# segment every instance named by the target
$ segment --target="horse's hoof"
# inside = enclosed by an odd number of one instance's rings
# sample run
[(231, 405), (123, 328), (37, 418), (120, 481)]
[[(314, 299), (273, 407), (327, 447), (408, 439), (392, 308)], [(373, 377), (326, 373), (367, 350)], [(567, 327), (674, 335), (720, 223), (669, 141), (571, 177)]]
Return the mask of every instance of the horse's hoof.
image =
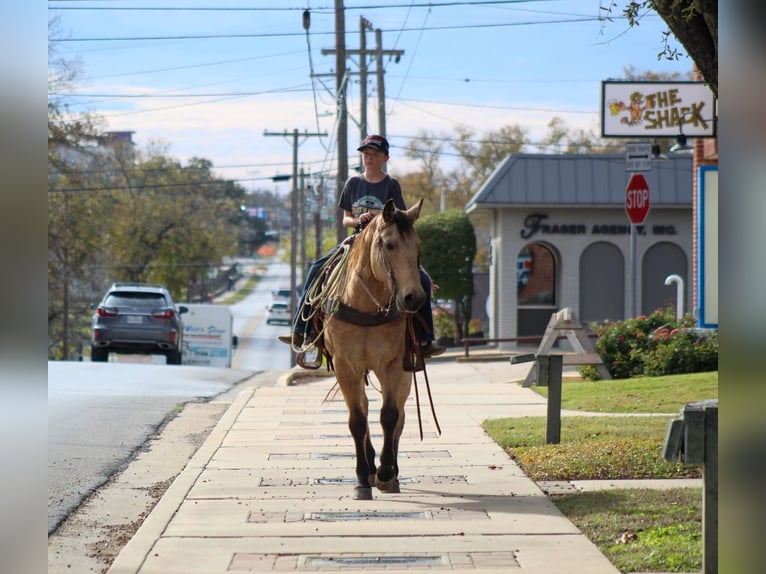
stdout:
[(395, 479), (385, 482), (376, 481), (376, 487), (382, 492), (394, 494), (400, 493), (400, 487), (398, 479)]
[(372, 491), (372, 487), (355, 487), (354, 490), (353, 500), (373, 500)]

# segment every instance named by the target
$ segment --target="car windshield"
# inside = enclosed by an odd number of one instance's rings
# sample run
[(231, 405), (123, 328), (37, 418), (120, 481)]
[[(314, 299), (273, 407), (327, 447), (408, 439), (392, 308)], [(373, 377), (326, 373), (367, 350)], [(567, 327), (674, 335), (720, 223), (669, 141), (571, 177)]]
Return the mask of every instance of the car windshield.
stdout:
[(154, 293), (112, 293), (107, 298), (105, 302), (105, 306), (116, 307), (123, 307), (127, 306), (136, 307), (146, 307), (150, 308), (165, 307), (166, 303), (162, 295)]

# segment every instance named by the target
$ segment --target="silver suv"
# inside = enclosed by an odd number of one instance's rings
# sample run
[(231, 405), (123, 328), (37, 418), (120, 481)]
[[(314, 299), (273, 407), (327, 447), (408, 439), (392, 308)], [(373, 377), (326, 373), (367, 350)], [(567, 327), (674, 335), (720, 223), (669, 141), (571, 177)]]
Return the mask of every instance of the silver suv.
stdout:
[(182, 355), (182, 339), (183, 331), (180, 315), (188, 311), (187, 307), (181, 306), (177, 309), (168, 291), (163, 285), (138, 283), (113, 283), (95, 310), (92, 321), (91, 362), (106, 362), (110, 352), (129, 354), (165, 354), (167, 364), (181, 365)]

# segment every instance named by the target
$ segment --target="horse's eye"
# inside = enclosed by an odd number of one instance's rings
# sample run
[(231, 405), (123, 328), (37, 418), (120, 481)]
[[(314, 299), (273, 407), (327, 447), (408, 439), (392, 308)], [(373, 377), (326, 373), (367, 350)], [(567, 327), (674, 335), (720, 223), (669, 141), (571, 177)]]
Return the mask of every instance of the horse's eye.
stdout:
[(385, 247), (388, 251), (392, 251), (395, 249), (395, 245), (394, 243), (389, 241), (390, 242), (386, 242)]

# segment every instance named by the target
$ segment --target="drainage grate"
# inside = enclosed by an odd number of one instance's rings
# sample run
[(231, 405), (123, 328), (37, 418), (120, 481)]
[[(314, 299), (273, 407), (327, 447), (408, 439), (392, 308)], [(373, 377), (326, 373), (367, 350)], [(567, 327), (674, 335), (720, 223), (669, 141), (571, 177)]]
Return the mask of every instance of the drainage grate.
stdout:
[[(356, 484), (356, 478), (346, 477), (348, 478), (319, 478), (312, 481), (313, 484), (322, 485), (335, 485)], [(414, 478), (403, 477), (399, 477), (399, 484), (407, 484), (415, 482)]]
[(314, 555), (235, 553), (228, 569), (230, 571), (289, 572), (298, 570), (320, 572), (324, 570), (339, 570), (347, 568), (351, 571), (357, 572), (364, 568), (384, 571), (420, 567), (436, 571), (465, 571), (469, 570), (501, 572), (505, 572), (512, 568), (519, 570), (520, 566), (513, 551), (471, 553), (463, 552), (451, 552), (443, 555), (429, 554), (414, 554), (384, 555), (378, 554)]
[(394, 566), (446, 566), (450, 564), (446, 556), (438, 555), (426, 556), (420, 555), (406, 556), (385, 556), (375, 555), (373, 556), (351, 556), (333, 557), (311, 556), (304, 557), (301, 566), (308, 567), (326, 567), (331, 566), (340, 567), (379, 566), (377, 567)]
[(383, 520), (423, 519), (431, 518), (430, 514), (424, 511), (414, 512), (394, 512), (390, 511), (386, 512), (364, 511), (357, 512), (349, 511), (341, 512), (315, 512), (307, 513), (306, 520), (331, 522), (344, 521)]

